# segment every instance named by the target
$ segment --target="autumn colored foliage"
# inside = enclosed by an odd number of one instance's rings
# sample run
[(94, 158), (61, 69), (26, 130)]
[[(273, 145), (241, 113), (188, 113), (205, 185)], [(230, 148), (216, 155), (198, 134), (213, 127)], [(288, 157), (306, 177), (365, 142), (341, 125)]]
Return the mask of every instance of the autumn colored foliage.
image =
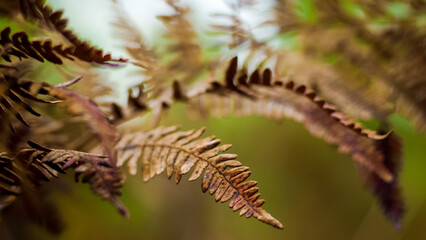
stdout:
[[(426, 8), (424, 1), (408, 1), (413, 14), (404, 18), (388, 18), (379, 29), (370, 27), (372, 20), (386, 17), (386, 1), (353, 1), (362, 11), (361, 16), (349, 12), (339, 0), (311, 1), (316, 11), (316, 21), (305, 19), (297, 11), (298, 1), (276, 0), (270, 9), (276, 14), (260, 25), (276, 27), (275, 37), (292, 36), (300, 43), (298, 51), (281, 48), (259, 38), (246, 26), (238, 13), (238, 9), (254, 7), (256, 1), (234, 1), (228, 5), (233, 12), (214, 16), (228, 20), (228, 24), (212, 24), (211, 29), (220, 46), (230, 50), (222, 55), (207, 57), (188, 16), (189, 8), (178, 1), (165, 0), (175, 13), (158, 17), (165, 26), (167, 42), (160, 48), (148, 47), (142, 35), (127, 16), (119, 1), (114, 1), (114, 27), (128, 55), (124, 58), (117, 58), (81, 39), (68, 27), (62, 11), (52, 9), (42, 0), (20, 0), (0, 3), (0, 14), (21, 26), (21, 32), (7, 26), (0, 32), (0, 126), (1, 130), (0, 153), (0, 209), (3, 213), (0, 224), (7, 222), (13, 213), (6, 210), (22, 200), (21, 207), (34, 223), (47, 222), (44, 226), (53, 233), (59, 233), (62, 227), (54, 223), (60, 215), (57, 211), (51, 211), (41, 196), (40, 186), (73, 170), (77, 181), (89, 184), (93, 193), (112, 203), (124, 217), (129, 217), (129, 211), (120, 199), (121, 188), (126, 182), (127, 175), (141, 174), (144, 182), (164, 173), (178, 183), (189, 172), (189, 181), (201, 179), (202, 191), (211, 193), (216, 201), (229, 202), (229, 207), (241, 216), (252, 217), (281, 230), (284, 225), (263, 209), (265, 201), (260, 198), (258, 182), (248, 178), (251, 172), (235, 154), (227, 153), (232, 145), (222, 143), (215, 136), (201, 137), (205, 129), (183, 131), (177, 126), (157, 126), (173, 104), (180, 103), (187, 106), (189, 115), (205, 119), (211, 116), (259, 116), (275, 120), (291, 119), (303, 125), (313, 136), (321, 139), (353, 159), (367, 188), (375, 195), (384, 215), (399, 229), (405, 206), (399, 180), (403, 141), (392, 128), (388, 117), (395, 112), (411, 120), (419, 132), (426, 133), (426, 51), (424, 25), (419, 27), (417, 19)], [(104, 100), (112, 89), (92, 70), (101, 67), (114, 68), (132, 64), (144, 80), (128, 89), (127, 102), (124, 106), (117, 101)], [(37, 70), (49, 65), (55, 65), (59, 79), (48, 81), (37, 76)], [(137, 116), (146, 116), (150, 120), (143, 129), (126, 128), (126, 124)], [(367, 120), (378, 121), (378, 129), (370, 130), (359, 122)], [(339, 63), (329, 64), (324, 59), (337, 58)]]

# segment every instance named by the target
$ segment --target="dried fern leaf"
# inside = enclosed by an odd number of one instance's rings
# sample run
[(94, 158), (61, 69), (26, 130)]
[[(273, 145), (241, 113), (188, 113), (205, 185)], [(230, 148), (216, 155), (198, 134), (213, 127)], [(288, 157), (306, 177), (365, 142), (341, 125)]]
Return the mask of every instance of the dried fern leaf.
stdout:
[(125, 48), (127, 52), (133, 59), (132, 64), (139, 66), (149, 71), (153, 68), (157, 57), (154, 51), (147, 46), (141, 33), (128, 17), (123, 8), (117, 1), (113, 1), (115, 11), (114, 12), (115, 16), (116, 16), (113, 23), (114, 29), (119, 37), (125, 42)]
[[(149, 93), (149, 99), (155, 110), (160, 112), (162, 104), (168, 100), (161, 99), (168, 94), (169, 87), (176, 78), (183, 82), (188, 83), (195, 80), (204, 69), (205, 65), (202, 54), (202, 49), (197, 38), (197, 34), (193, 28), (191, 23), (188, 19), (188, 15), (189, 9), (185, 7), (177, 1), (171, 0), (166, 0), (167, 4), (174, 10), (174, 14), (158, 16), (164, 25), (166, 29), (164, 36), (169, 41), (161, 52), (153, 48), (148, 47), (144, 40), (143, 36), (137, 28), (126, 15), (121, 6), (115, 2), (116, 12), (116, 21), (114, 22), (115, 28), (120, 37), (124, 40), (126, 50), (132, 58), (132, 63), (142, 68), (144, 68), (136, 72), (144, 77), (140, 85), (144, 84), (144, 90)], [(164, 55), (171, 56), (163, 59)]]
[[(133, 96), (133, 89), (129, 89), (128, 103), (131, 105), (134, 103), (133, 99), (140, 99), (147, 96), (145, 92), (149, 93), (151, 99), (159, 97), (165, 89), (164, 85), (167, 85), (170, 74), (175, 74), (164, 68), (164, 64), (161, 62), (157, 52), (147, 46), (141, 33), (128, 17), (118, 2), (114, 2), (115, 12), (116, 18), (113, 24), (118, 35), (124, 42), (125, 49), (131, 57), (131, 63), (142, 68), (135, 73), (145, 76), (143, 80), (138, 86), (133, 87), (143, 91), (138, 94), (139, 98), (134, 98), (137, 96)], [(138, 108), (131, 108), (134, 106), (124, 107), (124, 108), (117, 105), (113, 105), (114, 119), (120, 119), (125, 117), (120, 114), (128, 115), (132, 115), (137, 113)], [(143, 103), (144, 107), (138, 110), (145, 110), (147, 104)]]
[(234, 154), (220, 154), (229, 149), (232, 145), (220, 145), (220, 141), (213, 136), (199, 139), (204, 131), (204, 128), (194, 131), (180, 132), (178, 127), (174, 126), (169, 128), (160, 127), (146, 133), (125, 134), (117, 144), (115, 149), (118, 151), (118, 165), (120, 166), (127, 162), (131, 174), (137, 174), (138, 161), (140, 161), (142, 175), (145, 182), (165, 171), (170, 179), (174, 175), (175, 182), (179, 183), (183, 175), (193, 170), (189, 179), (191, 181), (198, 179), (202, 175), (202, 188), (203, 192), (209, 191), (211, 195), (215, 194), (215, 200), (223, 202), (231, 201), (229, 205), (234, 211), (241, 210), (239, 216), (254, 217), (261, 221), (278, 228), (283, 228), (282, 224), (261, 208), (264, 202), (262, 199), (258, 199), (260, 195), (256, 186), (257, 182), (250, 180), (246, 181), (250, 174), (249, 168), (244, 166), (239, 162), (234, 159), (238, 156)]
[(50, 149), (39, 145), (33, 142), (27, 142), (34, 149), (25, 149), (20, 152), (17, 157), (21, 161), (28, 166), (29, 173), (31, 178), (34, 182), (39, 182), (40, 179), (49, 180), (58, 177), (59, 173), (64, 173), (69, 168), (73, 167), (76, 175), (76, 182), (81, 177), (82, 183), (89, 183), (93, 192), (106, 200), (110, 201), (118, 210), (122, 215), (127, 217), (129, 214), (126, 208), (117, 197), (122, 194), (120, 190), (123, 184), (124, 180), (122, 175), (118, 168), (114, 167), (106, 156), (99, 155), (71, 150), (55, 149)]
[[(328, 103), (323, 99), (317, 96), (317, 93), (313, 90), (309, 89), (306, 85), (297, 85), (292, 81), (283, 82), (280, 80), (274, 80), (270, 69), (265, 69), (260, 75), (259, 70), (254, 71), (249, 77), (246, 72), (240, 71), (238, 78), (237, 75), (238, 57), (234, 57), (230, 62), (230, 63), (225, 76), (225, 85), (222, 87), (221, 83), (216, 81), (211, 83), (211, 88), (206, 91), (210, 93), (223, 91), (230, 90), (246, 96), (252, 99), (256, 97), (249, 88), (253, 86), (262, 86), (271, 87), (271, 90), (283, 87), (287, 90), (289, 90), (298, 95), (303, 96), (340, 123), (347, 128), (363, 136), (373, 139), (380, 140), (386, 138), (390, 132), (386, 134), (379, 134), (375, 131), (362, 128), (361, 124), (357, 123), (346, 116), (344, 114), (337, 111), (336, 107)], [(225, 95), (227, 94), (221, 93), (219, 93)]]
[[(316, 97), (316, 93), (314, 91), (310, 90), (304, 85), (298, 85), (300, 86), (295, 85), (293, 81), (288, 81), (290, 82), (285, 83), (285, 88), (290, 90), (297, 94), (305, 97), (313, 103), (318, 105), (323, 110), (329, 114), (338, 121), (344, 126), (363, 136), (376, 140), (381, 140), (387, 138), (391, 132), (391, 130), (385, 134), (380, 134), (375, 131), (367, 129), (363, 129), (360, 123), (355, 122), (348, 117), (341, 113), (336, 111), (336, 107), (330, 104), (326, 103), (322, 98)], [(276, 82), (277, 85), (283, 85), (280, 82)]]
[(222, 25), (212, 24), (210, 28), (214, 29), (210, 32), (213, 34), (219, 34), (225, 37), (231, 39), (224, 39), (224, 42), (227, 42), (230, 49), (233, 49), (247, 42), (254, 47), (262, 43), (257, 42), (250, 31), (245, 28), (243, 23), (241, 19), (235, 14), (215, 14), (214, 17), (227, 20), (231, 23), (227, 25), (220, 24)]
[(226, 82), (223, 86), (220, 82), (213, 82), (210, 88), (193, 96), (188, 96), (188, 111), (196, 111), (217, 116), (229, 115), (235, 112), (238, 116), (257, 115), (278, 120), (285, 118), (290, 118), (302, 123), (313, 135), (323, 139), (330, 144), (337, 145), (342, 153), (348, 154), (357, 162), (376, 174), (386, 182), (391, 182), (393, 177), (389, 170), (383, 165), (384, 156), (375, 146), (375, 140), (386, 138), (389, 134), (381, 135), (373, 131), (365, 130), (358, 124), (338, 113), (334, 107), (318, 97), (314, 91), (308, 90), (305, 85), (296, 86), (292, 81), (285, 83), (273, 79), (270, 70), (265, 70), (261, 75), (257, 70), (248, 77), (245, 73), (237, 77), (237, 59), (233, 58), (225, 76)]
[(115, 103), (109, 104), (109, 113), (108, 115), (112, 122), (115, 123), (120, 122), (127, 121), (131, 119), (136, 116), (139, 116), (147, 110), (149, 109), (148, 102), (148, 98), (146, 93), (144, 90), (144, 86), (145, 85), (141, 84), (137, 86), (128, 90), (127, 106), (120, 106)]
[(387, 218), (393, 223), (396, 229), (400, 229), (402, 217), (405, 210), (405, 204), (402, 195), (402, 191), (399, 185), (399, 174), (402, 162), (401, 161), (402, 150), (400, 137), (393, 133), (387, 138), (376, 143), (377, 148), (381, 150), (384, 156), (384, 164), (391, 172), (395, 179), (391, 182), (386, 182), (379, 178), (375, 175), (365, 169), (361, 168), (360, 169), (361, 176), (364, 178), (366, 187), (370, 188), (374, 194), (375, 194), (382, 209)]
[[(62, 64), (62, 60), (54, 53), (51, 40), (46, 40), (45, 42), (35, 41), (30, 41), (28, 35), (24, 32), (19, 32), (12, 35), (12, 39), (10, 36), (11, 31), (10, 27), (5, 27), (1, 32), (1, 36), (0, 43), (3, 47), (2, 56), (6, 61), (10, 62), (11, 60), (9, 56), (13, 55), (21, 59), (30, 57), (44, 63), (44, 60), (57, 64)], [(67, 56), (66, 52), (62, 52), (63, 56)]]
[[(117, 137), (116, 135), (115, 128), (109, 121), (106, 115), (100, 110), (96, 104), (86, 97), (79, 94), (75, 92), (65, 88), (66, 84), (62, 86), (54, 86), (48, 85), (49, 89), (49, 94), (54, 97), (63, 101), (63, 104), (66, 106), (70, 113), (81, 116), (83, 116), (84, 120), (96, 135), (101, 143), (109, 159), (114, 166), (115, 162), (115, 157), (113, 151), (115, 141)], [(68, 84), (73, 84), (80, 79), (78, 79)]]
[[(43, 26), (50, 30), (54, 30), (60, 34), (72, 45), (63, 49), (62, 45), (53, 46), (53, 50), (63, 56), (69, 58), (68, 55), (75, 57), (83, 61), (109, 65), (116, 66), (109, 62), (126, 62), (127, 60), (122, 58), (116, 59), (112, 58), (110, 54), (104, 54), (102, 49), (92, 46), (86, 41), (81, 40), (75, 33), (67, 28), (68, 20), (62, 17), (63, 11), (55, 11), (49, 6), (45, 4), (46, 1), (20, 0), (20, 4), (21, 12), (27, 20), (35, 20)], [(43, 45), (44, 49), (48, 52), (52, 51), (51, 47)]]
[[(421, 17), (421, 13), (424, 9), (424, 4), (416, 3), (406, 3), (411, 15), (401, 18), (394, 18), (389, 15), (387, 9), (389, 3), (385, 1), (358, 1), (363, 12), (367, 13), (364, 19), (349, 13), (339, 1), (314, 1), (319, 19), (314, 23), (300, 24), (297, 28), (301, 40), (301, 44), (307, 53), (318, 59), (323, 59), (328, 56), (336, 56), (340, 59), (332, 67), (343, 76), (340, 85), (356, 84), (360, 85), (360, 96), (365, 98), (373, 105), (379, 106), (380, 111), (383, 106), (396, 105), (396, 111), (410, 119), (420, 132), (426, 132), (426, 94), (426, 82), (425, 78), (426, 72), (423, 67), (426, 63), (425, 47), (423, 43), (426, 38), (424, 31), (419, 31), (419, 27), (416, 23)], [(381, 19), (386, 22), (380, 30), (373, 30), (369, 24), (377, 19)], [(333, 87), (325, 81), (317, 81), (319, 85), (324, 85), (323, 89), (330, 89), (326, 92), (333, 92)], [(297, 20), (297, 15), (291, 14), (286, 11), (280, 11), (281, 15), (286, 13), (288, 18)], [(287, 1), (288, 9), (295, 9), (294, 2)], [(360, 84), (360, 78), (366, 79), (365, 84)], [(349, 98), (343, 94), (339, 99)], [(354, 81), (345, 81), (352, 78)], [(358, 75), (354, 79), (352, 75)], [(345, 104), (349, 107), (353, 104)]]
[(239, 116), (257, 115), (278, 120), (285, 118), (290, 118), (302, 123), (311, 134), (323, 139), (330, 144), (338, 146), (340, 152), (350, 155), (359, 165), (363, 171), (367, 187), (371, 189), (377, 197), (386, 216), (398, 227), (403, 211), (403, 201), (398, 184), (399, 165), (401, 160), (401, 148), (397, 136), (391, 132), (384, 134), (364, 130), (358, 125), (337, 112), (335, 108), (316, 96), (315, 92), (310, 90), (304, 85), (297, 85), (291, 81), (284, 83), (278, 80), (273, 80), (271, 71), (265, 70), (261, 75), (257, 70), (248, 77), (246, 73), (237, 74), (236, 62), (234, 58), (228, 69), (224, 84), (213, 82), (210, 88), (205, 91), (200, 91), (194, 95), (185, 95), (188, 103), (188, 110), (197, 111), (205, 115), (225, 116), (235, 113)]
[[(357, 36), (364, 32), (363, 26), (359, 25), (364, 21), (352, 21), (353, 17), (343, 11), (337, 1), (324, 1), (320, 5), (319, 1), (312, 2), (318, 5), (318, 17), (322, 19), (313, 23), (301, 18), (297, 13), (297, 1), (280, 0), (275, 9), (276, 15), (275, 24), (279, 26), (282, 33), (290, 33), (295, 29), (297, 33), (297, 39), (303, 49), (303, 55), (292, 52), (287, 52), (280, 54), (276, 69), (276, 75), (281, 76), (283, 72), (298, 82), (310, 86), (323, 95), (326, 100), (331, 101), (343, 111), (355, 118), (368, 119), (378, 119), (384, 122), (389, 114), (394, 113), (395, 105), (391, 101), (391, 92), (375, 75), (372, 71), (376, 71), (383, 66), (371, 63), (375, 58), (364, 44), (360, 44), (364, 40), (359, 40)], [(339, 28), (333, 19), (342, 17), (343, 25), (349, 24)], [(379, 42), (380, 46), (376, 46), (376, 50), (381, 48), (383, 43)], [(282, 22), (283, 18), (288, 21)], [(286, 26), (287, 22), (291, 26)], [(368, 72), (363, 71), (368, 68)]]
[(124, 107), (113, 104), (111, 107), (112, 119), (117, 120), (131, 118), (149, 109), (153, 111), (153, 116), (152, 127), (157, 126), (162, 115), (170, 106), (172, 102), (170, 87), (177, 78), (182, 82), (188, 83), (195, 80), (204, 69), (205, 65), (202, 56), (202, 50), (197, 38), (197, 35), (188, 19), (188, 15), (189, 9), (185, 7), (177, 1), (172, 0), (168, 0), (167, 3), (175, 12), (170, 15), (157, 16), (163, 23), (166, 29), (164, 37), (170, 40), (165, 48), (164, 53), (172, 58), (162, 58), (163, 53), (155, 50), (155, 48), (149, 48), (145, 43), (142, 35), (126, 15), (121, 5), (114, 1), (116, 13), (115, 29), (124, 41), (126, 50), (132, 58), (131, 63), (142, 68), (136, 72), (143, 77), (143, 81), (138, 85), (129, 90), (128, 106)]
[[(416, 128), (422, 133), (426, 133), (426, 71), (424, 67), (426, 63), (426, 49), (423, 43), (426, 38), (426, 34), (420, 31), (414, 26), (407, 24), (402, 24), (395, 30), (384, 33), (376, 38), (380, 43), (385, 42), (386, 47), (393, 50), (393, 57), (392, 61), (385, 65), (377, 75), (390, 88), (396, 99), (396, 110), (411, 120)], [(377, 47), (373, 44), (372, 49)], [(383, 60), (387, 61), (388, 59)]]
[[(396, 103), (396, 110), (403, 115), (408, 117), (420, 131), (424, 132), (426, 129), (426, 112), (424, 105), (426, 102), (426, 96), (424, 93), (426, 89), (426, 82), (424, 77), (426, 73), (422, 66), (426, 63), (426, 56), (418, 53), (423, 51), (419, 45), (425, 37), (420, 36), (408, 28), (380, 36), (370, 35), (376, 39), (370, 46), (362, 48), (356, 41), (356, 34), (347, 29), (331, 30), (318, 29), (314, 32), (310, 32), (303, 35), (303, 42), (306, 48), (310, 48), (317, 52), (319, 57), (329, 54), (339, 55), (341, 59), (338, 64), (334, 64), (333, 68), (347, 79), (351, 78), (351, 73), (356, 72), (359, 76), (351, 81), (345, 81), (345, 85), (351, 85), (360, 81), (360, 77), (368, 80), (367, 83), (360, 85), (359, 89), (367, 99), (374, 104), (381, 104), (385, 106)], [(377, 53), (378, 44), (386, 46), (387, 55), (392, 55), (392, 57), (384, 57), (382, 53)], [(318, 81), (318, 85), (323, 85), (322, 89), (330, 88), (329, 84), (325, 84)], [(336, 39), (335, 35), (344, 36)], [(388, 100), (383, 104), (381, 99)], [(331, 43), (329, 39), (334, 39)]]
[(9, 205), (15, 200), (17, 195), (19, 195), (22, 191), (20, 184), (20, 178), (16, 171), (15, 167), (13, 166), (12, 159), (8, 157), (6, 153), (0, 153), (0, 211)]
[(41, 85), (41, 84), (26, 80), (25, 81), (12, 75), (6, 74), (2, 73), (4, 74), (0, 74), (0, 117), (1, 123), (7, 123), (12, 131), (15, 131), (12, 123), (15, 118), (25, 126), (29, 127), (30, 126), (27, 121), (23, 118), (24, 113), (28, 113), (39, 118), (40, 114), (32, 108), (28, 100), (33, 101), (45, 103), (56, 103), (53, 101), (49, 101), (41, 99), (36, 95), (42, 94), (46, 94), (46, 90)]
[(1, 56), (5, 61), (11, 62), (12, 60), (10, 56), (17, 56), (20, 60), (23, 58), (32, 58), (41, 62), (48, 61), (57, 64), (63, 64), (62, 57), (70, 60), (74, 60), (74, 57), (87, 62), (93, 62), (102, 64), (106, 64), (111, 61), (125, 62), (127, 60), (121, 59), (117, 60), (111, 59), (110, 55), (102, 55), (102, 50), (96, 49), (90, 46), (85, 42), (75, 47), (66, 47), (62, 44), (53, 45), (52, 40), (48, 39), (43, 41), (35, 40), (31, 41), (25, 32), (14, 33), (10, 38), (11, 27), (6, 27), (1, 31), (0, 36), (1, 36), (0, 43), (2, 47), (0, 50)]
[[(343, 70), (348, 68), (347, 64), (334, 64), (336, 65), (325, 64), (320, 58), (319, 60), (313, 59), (316, 55), (312, 54), (304, 55), (287, 51), (282, 51), (277, 54), (277, 62), (274, 68), (274, 75), (277, 77), (287, 77), (300, 84), (303, 84), (313, 89), (326, 100), (333, 103), (343, 112), (356, 119), (378, 119), (384, 122), (388, 116), (395, 111), (395, 105), (391, 101), (389, 89), (385, 86), (374, 79), (371, 74), (366, 75), (360, 72), (358, 68), (349, 70)], [(322, 40), (326, 44), (330, 44), (330, 37), (324, 39), (321, 32), (321, 37), (315, 37), (314, 32), (306, 35), (315, 46), (321, 46)], [(332, 39), (337, 41), (339, 46), (346, 46), (346, 44), (341, 42), (334, 37)], [(356, 48), (358, 55), (364, 52)], [(349, 60), (354, 61), (366, 62), (362, 57), (362, 60)], [(342, 51), (334, 55), (341, 56)], [(338, 35), (346, 36), (346, 32)], [(342, 60), (337, 63), (344, 62)]]
[(171, 40), (169, 44), (166, 47), (166, 52), (174, 57), (166, 63), (165, 67), (169, 72), (172, 71), (176, 73), (173, 80), (178, 79), (185, 84), (194, 80), (193, 78), (199, 74), (204, 69), (203, 54), (202, 49), (198, 41), (196, 33), (188, 16), (189, 8), (185, 7), (180, 1), (174, 0), (166, 0), (167, 4), (176, 12), (171, 15), (166, 15), (158, 16), (166, 28), (165, 38)]

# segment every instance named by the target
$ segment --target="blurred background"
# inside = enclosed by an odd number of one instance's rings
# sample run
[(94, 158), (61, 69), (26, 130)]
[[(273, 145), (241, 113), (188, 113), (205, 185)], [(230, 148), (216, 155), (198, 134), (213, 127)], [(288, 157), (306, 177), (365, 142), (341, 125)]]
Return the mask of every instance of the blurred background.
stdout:
[[(258, 181), (262, 196), (266, 200), (265, 209), (284, 224), (285, 230), (277, 230), (254, 219), (242, 219), (225, 204), (216, 203), (209, 194), (202, 194), (199, 181), (193, 182), (182, 181), (178, 186), (163, 175), (143, 184), (140, 176), (129, 176), (123, 191), (122, 199), (132, 213), (129, 219), (122, 218), (108, 202), (100, 201), (85, 184), (73, 184), (71, 174), (67, 178), (70, 193), (52, 193), (59, 206), (66, 225), (64, 233), (58, 237), (47, 235), (37, 228), (35, 239), (225, 239), (328, 239), (379, 240), (426, 239), (424, 224), (426, 220), (426, 136), (417, 133), (410, 122), (397, 114), (392, 115), (391, 120), (395, 130), (404, 140), (404, 161), (401, 180), (407, 206), (402, 229), (398, 231), (386, 220), (369, 190), (364, 187), (353, 162), (349, 157), (339, 154), (335, 148), (310, 135), (302, 125), (291, 120), (285, 120), (279, 123), (259, 117), (245, 117), (211, 118), (207, 121), (190, 119), (187, 115), (184, 106), (176, 104), (162, 121), (160, 125), (171, 125), (180, 124), (184, 130), (207, 126), (206, 135), (216, 135), (225, 143), (233, 143), (231, 152), (239, 155), (239, 160), (253, 170), (251, 178)], [(117, 56), (126, 57), (125, 52), (111, 24), (114, 19), (114, 9), (110, 1), (100, 0), (48, 0), (53, 9), (64, 9), (71, 28), (81, 37)], [(152, 45), (161, 40), (165, 28), (155, 16), (170, 13), (171, 9), (161, 0), (122, 0), (125, 11), (142, 32), (148, 45)], [(184, 2), (191, 10), (190, 16), (202, 41), (208, 45), (208, 37), (204, 30), (213, 21), (210, 14), (230, 11), (222, 1), (194, 0)], [(114, 97), (122, 101), (121, 93), (136, 80), (128, 74), (133, 70), (131, 65), (113, 70), (101, 70), (112, 84), (117, 87)], [(260, 17), (249, 13), (244, 17), (250, 21)], [(396, 6), (392, 11), (404, 12), (404, 5)], [(293, 43), (287, 39), (280, 44), (290, 48)]]

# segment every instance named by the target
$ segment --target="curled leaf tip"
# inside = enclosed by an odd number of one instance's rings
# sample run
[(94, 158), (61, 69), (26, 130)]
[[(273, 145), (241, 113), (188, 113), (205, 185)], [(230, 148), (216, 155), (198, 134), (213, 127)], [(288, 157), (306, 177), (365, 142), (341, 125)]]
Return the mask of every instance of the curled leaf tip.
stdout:
[(58, 87), (65, 88), (73, 85), (80, 81), (83, 77), (84, 76), (81, 76), (73, 80), (65, 82), (66, 83), (62, 83), (55, 86), (56, 87)]
[(368, 138), (376, 140), (382, 140), (387, 138), (392, 134), (393, 130), (391, 130), (384, 134), (380, 134), (374, 131), (369, 131), (365, 130), (363, 131), (367, 134)]

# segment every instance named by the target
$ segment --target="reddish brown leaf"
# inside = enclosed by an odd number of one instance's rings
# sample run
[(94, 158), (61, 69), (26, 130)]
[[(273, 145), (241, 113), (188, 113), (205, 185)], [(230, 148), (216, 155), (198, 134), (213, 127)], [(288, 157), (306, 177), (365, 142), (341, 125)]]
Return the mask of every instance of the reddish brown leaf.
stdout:
[(240, 215), (244, 215), (247, 217), (254, 217), (261, 221), (278, 228), (283, 228), (282, 224), (260, 207), (263, 203), (263, 200), (257, 200), (258, 194), (252, 195), (258, 191), (254, 186), (258, 183), (254, 181), (246, 181), (250, 174), (249, 168), (241, 165), (241, 163), (233, 160), (238, 156), (234, 154), (222, 154), (220, 153), (229, 149), (230, 145), (224, 145), (220, 146), (220, 140), (210, 137), (199, 139), (204, 130), (203, 128), (197, 131), (181, 132), (177, 131), (178, 127), (173, 126), (168, 128), (160, 127), (146, 133), (137, 133), (124, 135), (121, 140), (117, 143), (116, 148), (118, 155), (118, 165), (120, 166), (127, 162), (131, 174), (137, 174), (137, 162), (140, 161), (143, 179), (147, 181), (166, 170), (169, 178), (174, 174), (176, 184), (181, 180), (182, 175), (186, 174), (192, 169), (194, 169), (189, 180), (193, 181), (203, 175), (202, 182), (202, 188), (203, 192), (209, 191), (210, 195), (215, 195), (215, 201), (225, 202), (231, 200), (229, 207), (236, 211), (241, 209)]

